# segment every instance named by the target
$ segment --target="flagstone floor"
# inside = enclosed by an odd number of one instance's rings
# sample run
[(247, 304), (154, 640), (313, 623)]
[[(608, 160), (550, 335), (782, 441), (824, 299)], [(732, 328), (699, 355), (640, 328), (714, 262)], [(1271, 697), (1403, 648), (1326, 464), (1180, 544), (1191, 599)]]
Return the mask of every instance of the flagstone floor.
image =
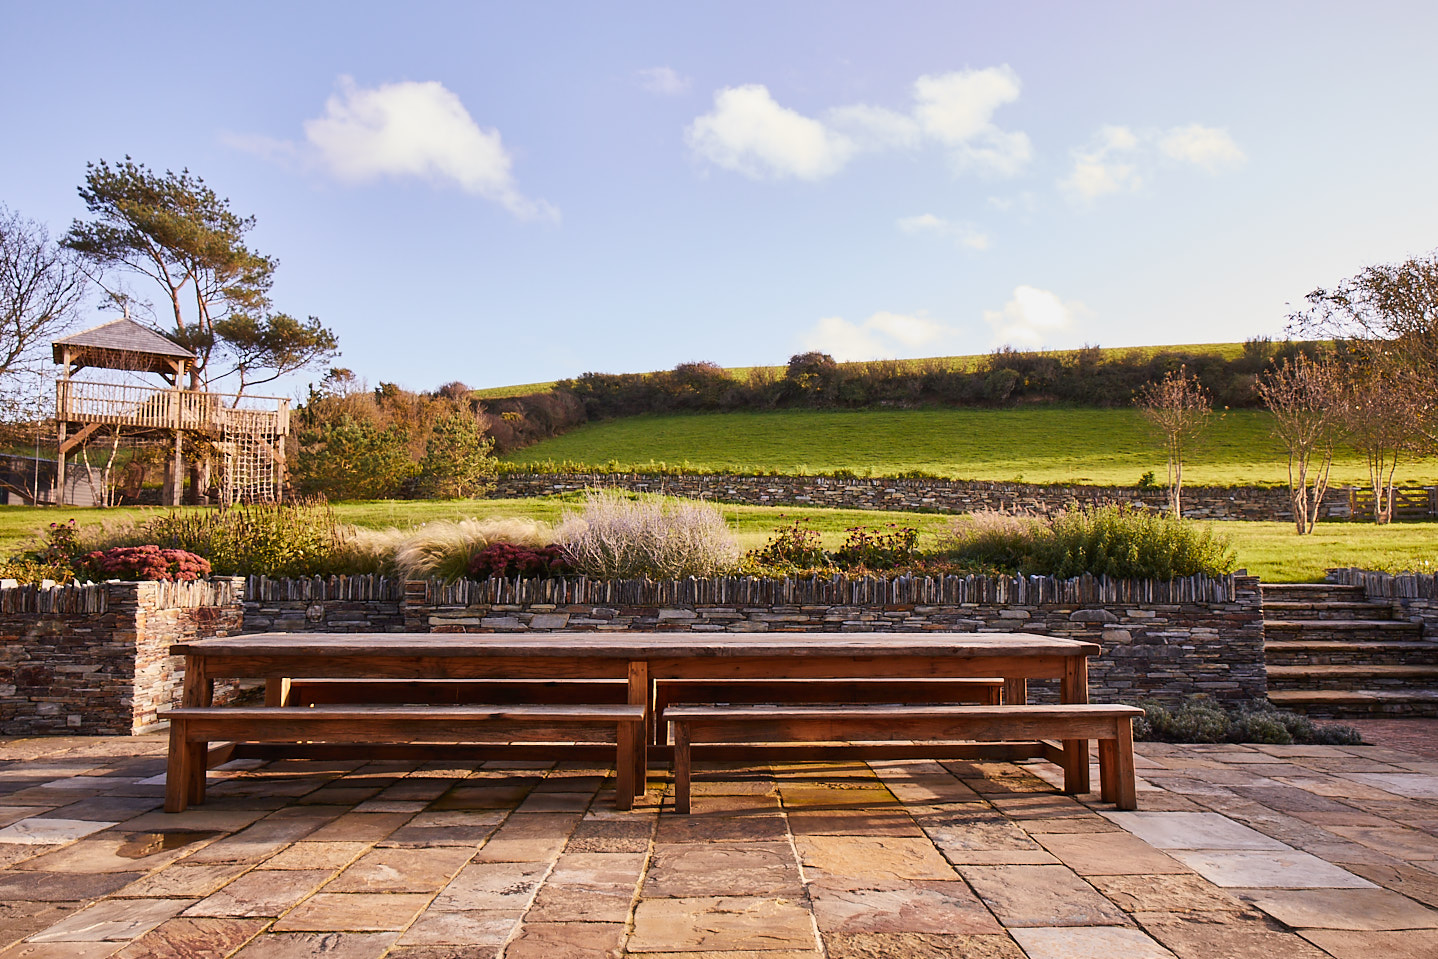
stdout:
[(733, 768), (695, 783), (695, 815), (675, 816), (657, 787), (634, 812), (614, 812), (605, 770), (536, 764), (459, 768), (397, 763), (240, 762), (212, 771), (209, 802), (176, 816), (162, 813), (163, 738), (0, 739), (0, 958), (144, 957), (272, 959), (669, 957), (748, 959), (905, 959), (960, 957), (1053, 959), (1438, 957), (1438, 760), (1382, 747), (1140, 746), (1140, 811), (1120, 813), (1090, 797), (1057, 795), (1050, 765), (918, 762)]

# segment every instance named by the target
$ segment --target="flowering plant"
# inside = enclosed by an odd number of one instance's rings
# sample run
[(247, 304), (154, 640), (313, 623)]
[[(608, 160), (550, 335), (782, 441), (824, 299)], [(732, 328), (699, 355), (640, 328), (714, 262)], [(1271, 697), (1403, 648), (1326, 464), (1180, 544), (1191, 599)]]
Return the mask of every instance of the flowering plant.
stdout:
[(490, 544), (472, 556), (468, 568), (468, 574), (471, 578), (482, 579), (503, 576), (549, 577), (562, 575), (570, 570), (562, 547), (556, 544), (539, 547), (502, 542)]
[(211, 565), (207, 559), (190, 552), (178, 549), (163, 549), (155, 544), (135, 547), (115, 547), (107, 550), (91, 552), (84, 557), (84, 564), (96, 579), (115, 579), (157, 581), (193, 581), (211, 573)]

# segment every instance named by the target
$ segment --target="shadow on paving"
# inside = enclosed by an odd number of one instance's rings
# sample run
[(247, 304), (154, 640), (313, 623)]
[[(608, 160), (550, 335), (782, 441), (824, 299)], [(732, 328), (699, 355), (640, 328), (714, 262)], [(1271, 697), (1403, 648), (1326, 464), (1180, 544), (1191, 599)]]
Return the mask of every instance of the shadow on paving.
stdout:
[(1438, 939), (1438, 758), (1388, 747), (1139, 745), (1139, 811), (1118, 812), (1094, 795), (1063, 797), (1058, 770), (1045, 764), (917, 761), (710, 767), (694, 781), (694, 814), (676, 816), (660, 780), (630, 813), (613, 810), (613, 770), (569, 764), (486, 764), (469, 767), (397, 762), (240, 761), (211, 771), (207, 802), (180, 814), (163, 814), (164, 742), (159, 736), (127, 739), (52, 738), (0, 741), (0, 957), (148, 957), (510, 959), (625, 956), (793, 959), (905, 957), (1103, 957), (1433, 957)]

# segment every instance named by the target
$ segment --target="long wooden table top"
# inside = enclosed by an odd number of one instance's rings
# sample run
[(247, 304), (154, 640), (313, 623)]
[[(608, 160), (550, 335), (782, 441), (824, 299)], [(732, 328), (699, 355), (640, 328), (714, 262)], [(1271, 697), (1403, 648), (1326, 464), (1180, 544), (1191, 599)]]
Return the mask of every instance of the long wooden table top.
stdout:
[(1102, 652), (1098, 644), (1027, 633), (961, 633), (939, 632), (754, 633), (612, 632), (495, 633), (479, 634), (438, 633), (262, 633), (199, 640), (171, 646), (171, 654), (193, 656), (242, 656), (275, 658), (313, 656), (354, 657), (450, 657), (465, 658), (524, 657), (587, 658), (624, 660), (772, 657), (809, 658), (907, 656), (951, 658), (1093, 656)]

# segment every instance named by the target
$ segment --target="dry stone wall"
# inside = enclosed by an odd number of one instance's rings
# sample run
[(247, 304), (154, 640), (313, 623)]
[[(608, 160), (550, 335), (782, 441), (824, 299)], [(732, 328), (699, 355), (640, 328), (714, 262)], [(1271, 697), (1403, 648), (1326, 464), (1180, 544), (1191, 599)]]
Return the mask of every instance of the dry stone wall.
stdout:
[[(983, 509), (1018, 509), (1048, 516), (1073, 504), (1112, 503), (1155, 509), (1166, 509), (1166, 493), (1158, 488), (1057, 485), (930, 479), (908, 479), (711, 475), (654, 476), (622, 473), (562, 474), (511, 473), (500, 476), (492, 496), (518, 498), (577, 491), (593, 487), (612, 487), (731, 503), (960, 513)], [(1292, 521), (1287, 488), (1195, 487), (1184, 488), (1184, 516), (1195, 519)], [(1330, 490), (1323, 507), (1323, 518), (1346, 518), (1349, 512), (1348, 488)]]
[[(239, 602), (242, 581), (225, 577), (200, 583), (112, 583), (48, 588), (19, 587), (0, 590), (0, 734), (15, 736), (55, 734), (124, 735), (144, 730), (161, 721), (160, 712), (175, 701), (183, 681), (183, 662), (168, 654), (173, 643), (238, 633), (243, 615)], [(217, 686), (217, 701), (224, 702), (234, 694), (234, 686), (223, 682)]]
[(251, 575), (245, 583), (243, 632), (309, 632), (316, 633), (371, 632), (396, 632), (405, 630), (402, 582), (383, 577), (366, 575), (279, 579)]

